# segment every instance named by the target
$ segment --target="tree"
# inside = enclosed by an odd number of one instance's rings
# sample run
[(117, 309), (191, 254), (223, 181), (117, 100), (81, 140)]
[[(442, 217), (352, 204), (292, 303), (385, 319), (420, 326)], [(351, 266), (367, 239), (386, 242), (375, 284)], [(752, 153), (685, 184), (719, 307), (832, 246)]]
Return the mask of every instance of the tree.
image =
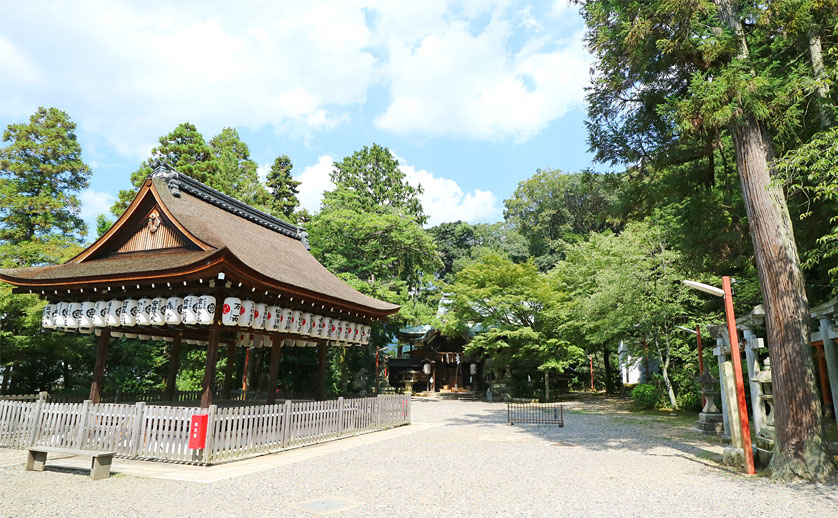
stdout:
[(236, 129), (227, 127), (209, 141), (209, 147), (211, 151), (212, 159), (216, 164), (216, 170), (207, 172), (205, 179), (201, 180), (211, 187), (265, 212), (273, 212), (269, 194), (265, 187), (260, 181), (257, 173), (258, 165), (250, 157), (249, 147), (240, 138)]
[(605, 0), (592, 0), (581, 3), (588, 30), (587, 41), (595, 56), (597, 73), (588, 95), (591, 143), (598, 151), (597, 159), (624, 162), (643, 168), (648, 162), (665, 163), (669, 156), (698, 148), (697, 143), (724, 133), (730, 136), (742, 187), (766, 315), (766, 325), (775, 386), (784, 388), (776, 397), (777, 438), (771, 472), (777, 478), (824, 479), (837, 471), (826, 447), (808, 342), (808, 304), (788, 207), (781, 187), (772, 180), (775, 142), (790, 143), (796, 128), (807, 122), (806, 101), (799, 94), (802, 79), (812, 75), (807, 63), (789, 62), (791, 41), (773, 41), (764, 30), (745, 30), (743, 22), (768, 16), (760, 7), (750, 7), (727, 0), (694, 3), (659, 0), (640, 3), (616, 3)]
[[(201, 182), (210, 184), (209, 179), (215, 177), (218, 170), (218, 164), (212, 149), (206, 142), (195, 126), (187, 122), (179, 125), (170, 133), (159, 138), (159, 146), (152, 149), (150, 158), (142, 163), (139, 169), (132, 173), (130, 178), (132, 185), (137, 189), (131, 190), (121, 190), (115, 203), (111, 210), (115, 216), (120, 216), (128, 206), (147, 177), (158, 167), (162, 165), (169, 165), (179, 171)], [(221, 186), (226, 185), (220, 182), (215, 184)]]
[(110, 228), (113, 225), (114, 221), (110, 219), (104, 214), (99, 214), (96, 218), (96, 225), (97, 237), (100, 237), (106, 233)]
[(79, 216), (80, 204), (78, 193), (88, 187), (91, 170), (82, 160), (81, 149), (75, 134), (75, 125), (66, 113), (58, 109), (40, 107), (30, 118), (28, 123), (10, 124), (4, 132), (3, 141), (10, 144), (0, 149), (0, 261), (5, 268), (56, 263), (64, 247), (82, 243), (87, 231), (86, 224)]
[[(91, 171), (81, 158), (82, 150), (75, 134), (75, 125), (66, 113), (58, 109), (40, 107), (30, 118), (28, 123), (10, 124), (4, 132), (3, 139), (8, 145), (0, 149), (0, 267), (9, 268), (61, 263), (77, 253), (88, 229), (79, 216), (80, 204), (77, 194), (88, 186)], [(18, 392), (52, 388), (62, 376), (65, 384), (72, 382), (75, 366), (84, 372), (83, 354), (86, 339), (40, 332), (40, 315), (45, 303), (33, 295), (13, 294), (8, 284), (0, 288), (0, 350), (2, 354), (4, 391)]]
[(300, 203), (298, 198), (300, 182), (294, 179), (291, 175), (293, 164), (290, 158), (286, 155), (282, 155), (276, 158), (267, 177), (266, 184), (271, 197), (272, 208), (275, 213), (284, 215), (288, 219), (298, 219), (293, 217), (294, 213), (299, 209)]
[(590, 233), (617, 227), (610, 216), (618, 179), (616, 175), (587, 172), (571, 174), (551, 169), (539, 170), (530, 178), (521, 182), (512, 197), (504, 201), (505, 206), (504, 217), (528, 241), (530, 254), (534, 257), (541, 270), (547, 270), (562, 258), (566, 247), (583, 239)]
[(509, 370), (515, 379), (534, 374), (539, 370), (546, 374), (547, 369), (563, 370), (573, 358), (580, 356), (581, 351), (553, 335), (554, 323), (547, 317), (550, 313), (546, 311), (549, 306), (565, 298), (544, 275), (539, 272), (533, 260), (517, 264), (499, 254), (487, 253), (458, 272), (453, 283), (447, 287), (448, 310), (443, 317), (443, 334), (471, 338), (465, 350), (466, 354), (475, 354), (490, 358), (496, 371)]
[[(380, 205), (391, 206), (411, 216), (422, 226), (427, 222), (427, 217), (424, 213), (419, 198), (423, 191), (421, 186), (413, 187), (407, 181), (405, 175), (399, 167), (399, 163), (387, 148), (374, 143), (371, 148), (364, 146), (362, 150), (358, 151), (334, 164), (331, 179), (338, 187), (359, 193), (358, 200), (365, 209)], [(330, 195), (328, 191), (324, 196), (324, 204)]]

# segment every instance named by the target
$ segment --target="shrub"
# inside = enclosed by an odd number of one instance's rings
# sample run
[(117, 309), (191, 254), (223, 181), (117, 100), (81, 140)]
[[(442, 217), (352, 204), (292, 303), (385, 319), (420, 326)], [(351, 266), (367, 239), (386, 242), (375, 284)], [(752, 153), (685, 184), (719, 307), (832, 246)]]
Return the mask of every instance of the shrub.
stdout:
[(632, 391), (631, 395), (635, 405), (639, 408), (644, 409), (652, 409), (656, 407), (660, 401), (662, 395), (660, 390), (655, 385), (647, 384), (638, 384)]
[(701, 400), (701, 396), (693, 391), (688, 391), (676, 397), (676, 400), (680, 409), (684, 410), (693, 411), (698, 411), (702, 409)]

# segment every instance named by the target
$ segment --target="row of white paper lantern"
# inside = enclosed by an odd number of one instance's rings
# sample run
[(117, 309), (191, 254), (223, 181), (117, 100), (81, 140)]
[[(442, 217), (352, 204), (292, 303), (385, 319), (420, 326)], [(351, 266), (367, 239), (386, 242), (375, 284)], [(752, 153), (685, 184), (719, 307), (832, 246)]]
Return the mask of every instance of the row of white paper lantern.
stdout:
[[(101, 301), (63, 302), (45, 305), (42, 318), (42, 327), (49, 329), (78, 330), (89, 333), (92, 328), (176, 325), (208, 325), (212, 323), (216, 307), (215, 297), (211, 295), (188, 295), (184, 297), (163, 297)], [(369, 343), (370, 326), (355, 323), (291, 309), (232, 297), (224, 299), (221, 324), (270, 331), (285, 332), (351, 343), (364, 344)]]
[(222, 311), (222, 323), (227, 326), (236, 326), (268, 331), (283, 332), (332, 340), (342, 342), (361, 344), (369, 343), (370, 326), (363, 325), (348, 321), (324, 316), (274, 305), (269, 306), (263, 303), (259, 303), (249, 300), (243, 300), (233, 297), (229, 297), (224, 300)]
[[(236, 347), (269, 348), (273, 345), (275, 339), (269, 335), (263, 335), (244, 332), (238, 332), (235, 343)], [(318, 343), (301, 337), (301, 339), (292, 339), (290, 338), (280, 339), (280, 346), (289, 347), (316, 347)], [(346, 347), (353, 346), (361, 346), (361, 343), (337, 342), (332, 345), (344, 346)]]
[(42, 327), (49, 329), (70, 329), (68, 330), (108, 327), (154, 326), (188, 324), (211, 324), (215, 313), (215, 297), (210, 295), (189, 295), (185, 297), (163, 297), (101, 301), (69, 302), (61, 302), (45, 305), (42, 317)]

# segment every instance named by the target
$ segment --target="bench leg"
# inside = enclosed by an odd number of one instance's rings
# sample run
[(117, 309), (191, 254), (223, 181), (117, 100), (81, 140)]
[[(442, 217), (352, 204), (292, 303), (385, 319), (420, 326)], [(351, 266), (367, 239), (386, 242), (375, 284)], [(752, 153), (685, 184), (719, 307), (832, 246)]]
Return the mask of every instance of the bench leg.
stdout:
[(94, 480), (104, 479), (109, 477), (112, 461), (112, 455), (105, 456), (93, 457), (91, 467), (90, 478)]
[(46, 458), (48, 453), (44, 452), (28, 451), (26, 464), (25, 471), (44, 471)]

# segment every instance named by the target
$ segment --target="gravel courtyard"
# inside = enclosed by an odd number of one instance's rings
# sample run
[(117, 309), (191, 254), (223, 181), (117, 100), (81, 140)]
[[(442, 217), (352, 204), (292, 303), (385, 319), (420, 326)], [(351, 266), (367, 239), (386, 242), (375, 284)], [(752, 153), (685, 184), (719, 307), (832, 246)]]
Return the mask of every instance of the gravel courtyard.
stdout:
[[(304, 457), (294, 451), (276, 454), (275, 459), (287, 454), (292, 461), (259, 472), (208, 483), (142, 478), (118, 473), (106, 480), (91, 482), (85, 472), (60, 468), (61, 461), (48, 462), (46, 472), (25, 472), (22, 465), (23, 452), (5, 450), (6, 456), (20, 454), (19, 461), (0, 467), (0, 517), (54, 516), (58, 517), (139, 516), (167, 517), (356, 516), (623, 516), (797, 516), (838, 517), (838, 486), (780, 485), (761, 478), (746, 478), (720, 467), (715, 461), (721, 451), (720, 446), (702, 441), (685, 427), (660, 426), (667, 418), (626, 413), (618, 401), (584, 400), (567, 403), (564, 428), (544, 425), (506, 426), (506, 406), (499, 404), (413, 399), (413, 426), (335, 442)], [(369, 443), (370, 435), (379, 435), (377, 442)]]

